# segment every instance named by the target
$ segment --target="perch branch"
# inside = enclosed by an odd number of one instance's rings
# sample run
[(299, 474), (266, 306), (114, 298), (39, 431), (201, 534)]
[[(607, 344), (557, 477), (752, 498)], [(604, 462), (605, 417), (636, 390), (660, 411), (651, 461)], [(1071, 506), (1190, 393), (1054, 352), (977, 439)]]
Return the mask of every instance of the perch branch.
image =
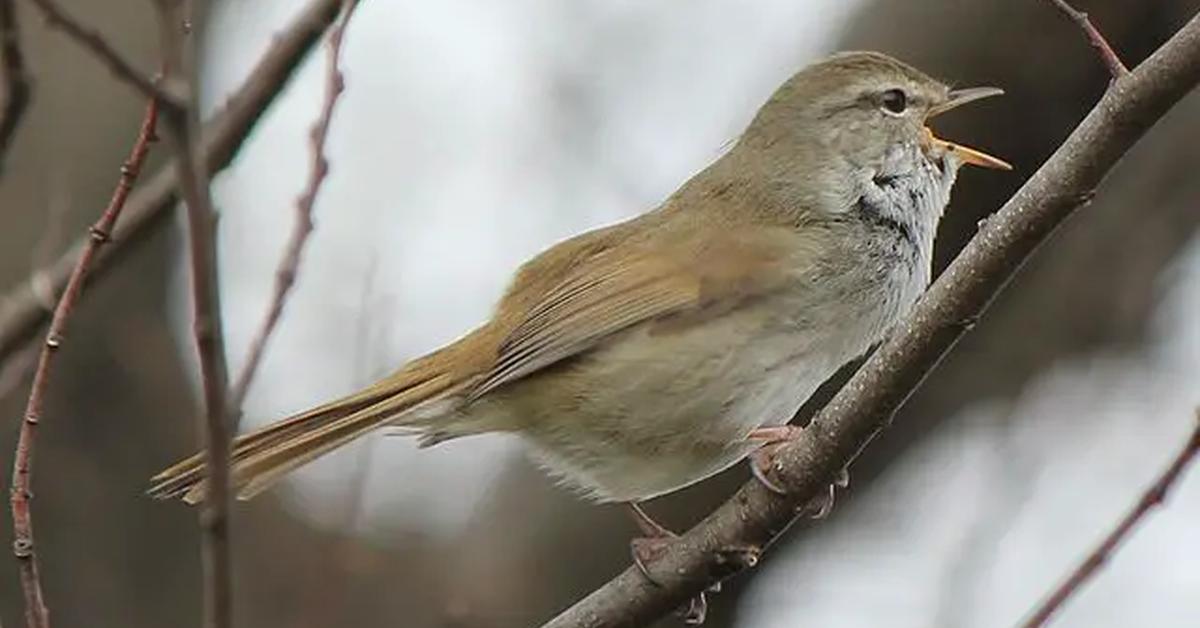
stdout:
[(747, 561), (728, 560), (729, 556), (753, 555), (769, 546), (794, 520), (805, 504), (828, 491), (831, 483), (890, 420), (897, 409), (976, 320), (1030, 254), (1065, 219), (1085, 203), (1123, 154), (1200, 80), (1200, 14), (1133, 71), (1114, 80), (1105, 95), (1053, 155), (984, 226), (933, 285), (906, 322), (871, 357), (795, 441), (779, 449), (771, 478), (788, 492), (779, 496), (754, 481), (742, 487), (730, 500), (668, 546), (649, 568), (655, 584), (633, 566), (545, 624), (545, 628), (603, 628), (644, 626), (716, 583), (742, 570)]
[(1118, 79), (1130, 73), (1128, 69), (1104, 36), (1096, 27), (1090, 19), (1088, 14), (1074, 8), (1065, 0), (1051, 0), (1052, 4), (1077, 25), (1083, 31), (1089, 42), (1096, 50), (1101, 60), (1113, 79)]
[(296, 278), (304, 247), (314, 227), (312, 216), (315, 200), (329, 169), (325, 148), (335, 106), (344, 88), (344, 77), (339, 65), (345, 28), (359, 0), (344, 0), (340, 18), (330, 31), (328, 45), (328, 64), (324, 99), (320, 114), (310, 131), (311, 155), (310, 173), (306, 186), (296, 202), (296, 217), (282, 256), (276, 270), (274, 287), (265, 317), (250, 343), (245, 363), (232, 388), (231, 403), (235, 428), (247, 393), (263, 356), (267, 342), (277, 325)]
[(138, 134), (128, 157), (121, 167), (118, 182), (109, 203), (95, 223), (90, 227), (84, 247), (76, 262), (65, 288), (55, 307), (52, 319), (38, 358), (29, 396), (21, 424), (13, 467), (10, 499), (13, 521), (13, 552), (18, 562), (25, 607), (26, 624), (28, 628), (48, 628), (49, 620), (39, 576), (38, 562), (34, 544), (34, 532), (30, 509), (33, 463), (38, 427), (43, 415), (46, 395), (54, 362), (65, 339), (66, 324), (74, 311), (91, 264), (101, 247), (108, 242), (155, 137), (158, 112), (158, 101), (152, 98), (146, 108)]
[(1113, 530), (1106, 536), (1022, 624), (1022, 628), (1038, 628), (1046, 624), (1051, 618), (1109, 559), (1123, 542), (1130, 536), (1136, 525), (1156, 507), (1163, 504), (1168, 492), (1200, 452), (1200, 409), (1196, 409), (1195, 425), (1186, 444), (1174, 458), (1169, 466), (1141, 496), (1132, 509), (1121, 519)]
[[(202, 143), (202, 158), (208, 171), (214, 174), (228, 165), (267, 108), (273, 103), (305, 56), (335, 18), (341, 0), (312, 0), (285, 29), (276, 34), (271, 45), (238, 88), (226, 101), (206, 127)], [(4, 362), (32, 340), (49, 317), (45, 304), (46, 285), (54, 295), (62, 291), (76, 262), (87, 245), (86, 236), (71, 247), (56, 262), (34, 272), (0, 299), (0, 362)], [(93, 262), (89, 277), (98, 277), (122, 256), (133, 250), (133, 245), (171, 223), (168, 219), (178, 197), (174, 164), (168, 164), (142, 184), (130, 197), (122, 220), (115, 233), (112, 245), (104, 248)]]
[(24, 57), (20, 44), (19, 27), (13, 0), (0, 0), (0, 70), (3, 74), (4, 101), (0, 106), (0, 172), (2, 172), (6, 155), (29, 103), (31, 95), (30, 81), (25, 68)]

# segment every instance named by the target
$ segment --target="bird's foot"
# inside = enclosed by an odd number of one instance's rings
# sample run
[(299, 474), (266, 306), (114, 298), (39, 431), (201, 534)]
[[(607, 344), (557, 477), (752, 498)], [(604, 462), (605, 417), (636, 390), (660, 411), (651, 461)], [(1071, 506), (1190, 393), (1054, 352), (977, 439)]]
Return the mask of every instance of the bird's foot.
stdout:
[[(769, 476), (775, 465), (775, 456), (783, 446), (800, 437), (803, 429), (792, 425), (758, 427), (747, 436), (747, 440), (761, 442), (761, 446), (750, 454), (749, 459), (752, 475), (765, 487), (772, 492), (782, 495), (787, 494), (787, 490)], [(801, 512), (811, 518), (817, 519), (826, 518), (833, 506), (836, 488), (847, 486), (849, 481), (848, 472), (843, 468), (829, 486), (827, 491), (811, 500), (803, 506)]]
[(770, 491), (782, 495), (787, 493), (785, 489), (769, 477), (775, 462), (775, 456), (782, 447), (799, 437), (803, 430), (799, 426), (787, 425), (762, 427), (752, 430), (746, 440), (762, 443), (759, 447), (750, 454), (749, 459), (751, 471), (754, 477)]
[[(679, 536), (653, 519), (635, 502), (628, 502), (629, 510), (634, 521), (644, 536), (630, 540), (630, 550), (634, 564), (647, 580), (657, 586), (662, 586), (649, 572), (649, 565), (660, 559), (670, 544)], [(680, 617), (686, 625), (699, 625), (704, 622), (707, 611), (707, 602), (705, 593), (701, 593), (676, 610), (676, 614)], [(716, 583), (706, 592), (717, 593), (720, 589), (720, 583)]]

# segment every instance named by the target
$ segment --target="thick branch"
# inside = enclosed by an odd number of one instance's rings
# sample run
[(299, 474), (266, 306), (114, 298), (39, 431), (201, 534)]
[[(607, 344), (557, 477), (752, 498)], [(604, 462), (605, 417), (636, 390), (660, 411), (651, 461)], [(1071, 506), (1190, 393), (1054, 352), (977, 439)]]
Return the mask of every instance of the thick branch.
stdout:
[(52, 0), (30, 0), (39, 9), (48, 25), (61, 31), (89, 51), (97, 59), (107, 66), (115, 77), (135, 88), (146, 97), (157, 99), (165, 112), (182, 106), (182, 100), (163, 87), (171, 83), (154, 80), (151, 76), (140, 71), (126, 59), (96, 30), (83, 24), (68, 14)]
[(1142, 494), (1136, 504), (1118, 523), (1115, 527), (1085, 558), (1021, 626), (1025, 628), (1038, 628), (1046, 624), (1051, 618), (1101, 567), (1130, 535), (1137, 524), (1148, 515), (1153, 508), (1164, 503), (1167, 493), (1200, 452), (1200, 409), (1197, 408), (1194, 427), (1187, 442), (1160, 477)]
[(263, 356), (267, 342), (277, 325), (297, 275), (303, 249), (314, 227), (312, 217), (314, 204), (320, 188), (328, 173), (328, 161), (325, 155), (325, 147), (335, 106), (344, 88), (344, 77), (339, 65), (344, 32), (351, 15), (358, 4), (358, 0), (344, 0), (342, 13), (337, 23), (330, 31), (328, 47), (328, 63), (324, 101), (319, 115), (310, 132), (311, 152), (310, 175), (304, 190), (296, 202), (296, 218), (282, 257), (276, 269), (274, 287), (264, 320), (250, 343), (246, 361), (233, 386), (230, 397), (235, 427), (248, 390)]
[(4, 161), (13, 138), (27, 108), (31, 95), (30, 81), (25, 68), (23, 53), (20, 47), (19, 29), (13, 0), (0, 0), (0, 71), (3, 81), (3, 101), (0, 105), (0, 172), (3, 172)]
[(45, 628), (49, 626), (48, 614), (40, 582), (38, 564), (34, 543), (34, 532), (30, 509), (33, 463), (38, 425), (42, 418), (46, 394), (56, 356), (65, 339), (65, 329), (78, 301), (90, 266), (100, 248), (107, 243), (148, 153), (150, 144), (154, 140), (158, 114), (158, 102), (152, 99), (147, 106), (138, 135), (128, 158), (122, 165), (117, 185), (109, 203), (99, 218), (91, 227), (82, 252), (77, 260), (66, 287), (58, 301), (38, 361), (20, 429), (14, 462), (10, 498), (14, 531), (13, 552), (18, 561), (25, 606), (27, 628)]
[(829, 484), (890, 421), (894, 413), (958, 339), (966, 332), (1022, 263), (1063, 220), (1092, 197), (1095, 188), (1123, 154), (1180, 99), (1200, 81), (1200, 16), (1195, 17), (1132, 73), (1115, 79), (1102, 99), (1058, 150), (978, 233), (931, 288), (903, 327), (885, 342), (816, 418), (801, 438), (780, 450), (773, 479), (787, 489), (788, 496), (778, 496), (754, 481), (741, 488), (728, 502), (670, 545), (651, 569), (655, 585), (633, 566), (546, 624), (545, 628), (601, 628), (642, 626), (665, 614), (713, 584), (741, 570), (742, 565), (726, 557), (767, 547), (788, 527), (806, 503), (828, 490)]
[[(340, 0), (312, 0), (291, 24), (275, 36), (274, 42), (238, 89), (233, 93), (207, 126), (202, 141), (202, 159), (208, 171), (213, 174), (228, 165), (263, 113), (279, 94), (307, 53), (336, 17)], [(0, 299), (0, 363), (29, 342), (50, 316), (43, 304), (47, 284), (55, 295), (63, 290), (74, 266), (88, 243), (84, 237), (47, 268), (40, 269)], [(123, 255), (129, 252), (137, 241), (169, 224), (170, 211), (178, 200), (174, 164), (169, 164), (158, 172), (131, 195), (122, 221), (114, 233), (114, 242), (95, 258), (89, 277), (98, 276)]]

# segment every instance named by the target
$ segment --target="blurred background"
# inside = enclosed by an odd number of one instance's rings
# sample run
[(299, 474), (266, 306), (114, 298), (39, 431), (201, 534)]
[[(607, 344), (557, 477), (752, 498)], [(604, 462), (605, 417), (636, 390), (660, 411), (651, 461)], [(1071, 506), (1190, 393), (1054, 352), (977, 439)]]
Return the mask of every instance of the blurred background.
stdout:
[[(347, 32), (343, 62), (348, 87), (335, 113), (328, 151), (331, 163), (298, 282), (245, 409), (251, 426), (349, 391), (483, 320), (516, 264), (561, 238), (647, 210), (723, 151), (774, 87), (799, 67), (834, 50), (870, 48), (892, 53), (955, 85), (999, 85), (1009, 96), (938, 120), (940, 132), (1016, 163), (1014, 173), (964, 171), (938, 241), (939, 269), (1060, 142), (1103, 92), (1108, 77), (1077, 30), (1043, 0), (866, 0), (637, 2), (521, 0), (363, 1)], [(1088, 206), (1042, 249), (851, 471), (852, 485), (828, 521), (798, 524), (753, 574), (736, 579), (711, 601), (709, 626), (951, 627), (1012, 625), (1106, 532), (1181, 445), (1200, 397), (1200, 239), (1200, 95), (1192, 94), (1131, 152)], [(240, 626), (522, 627), (539, 624), (626, 567), (633, 527), (617, 507), (589, 505), (556, 488), (521, 457), (520, 443), (500, 436), (465, 439), (420, 452), (404, 439), (378, 435), (310, 466), (275, 490), (235, 510), (236, 612)], [(193, 511), (143, 497), (147, 476), (195, 447), (197, 395), (178, 228), (161, 230), (92, 286), (68, 333), (39, 442), (34, 509), (46, 596), (57, 625), (130, 627), (196, 624), (200, 609), (198, 537)], [(141, 114), (141, 100), (19, 3), (24, 42), (37, 90), (0, 182), (0, 286), (13, 286), (59, 254), (104, 206)], [(229, 359), (236, 372), (261, 317), (308, 166), (307, 134), (323, 97), (324, 49), (312, 56), (213, 189), (221, 213), (220, 256)], [(1056, 621), (1061, 627), (1196, 626), (1200, 616), (1200, 478), (1193, 474)], [(203, 102), (210, 111), (238, 84), (278, 30), (304, 5), (300, 0), (223, 0), (201, 21), (204, 46)], [(1138, 62), (1200, 9), (1200, 0), (1079, 0), (1130, 64)], [(149, 69), (155, 64), (154, 15), (145, 0), (62, 3)], [(648, 505), (650, 511), (675, 528), (687, 528), (747, 477), (739, 469)], [(0, 369), (1, 452), (11, 452), (28, 385), (24, 355), (16, 354)], [(0, 620), (18, 626), (21, 609), (15, 562), (0, 559)]]

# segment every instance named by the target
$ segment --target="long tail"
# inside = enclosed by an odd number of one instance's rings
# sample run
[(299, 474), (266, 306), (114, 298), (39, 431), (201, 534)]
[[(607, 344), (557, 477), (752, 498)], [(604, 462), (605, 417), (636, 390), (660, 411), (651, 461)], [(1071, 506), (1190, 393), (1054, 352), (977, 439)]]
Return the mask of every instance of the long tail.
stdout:
[[(409, 365), (398, 372), (355, 394), (287, 418), (235, 439), (231, 458), (231, 480), (239, 499), (248, 499), (261, 492), (287, 473), (365, 434), (394, 421), (417, 406), (451, 397), (457, 388), (455, 378), (435, 366), (437, 362), (429, 357)], [(203, 501), (207, 488), (207, 469), (202, 451), (166, 469), (151, 479), (150, 496), (161, 499), (181, 497), (190, 505)], [(399, 423), (408, 423), (418, 431), (433, 429), (432, 418), (416, 411), (411, 422), (400, 418)]]

